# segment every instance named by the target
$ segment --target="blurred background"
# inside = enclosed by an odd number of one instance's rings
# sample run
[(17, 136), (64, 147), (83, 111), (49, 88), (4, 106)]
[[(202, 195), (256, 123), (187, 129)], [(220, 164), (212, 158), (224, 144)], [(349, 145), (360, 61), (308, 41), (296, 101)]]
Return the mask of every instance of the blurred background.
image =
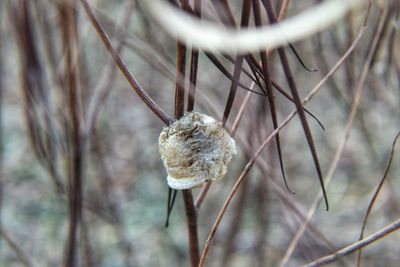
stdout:
[[(0, 266), (69, 266), (68, 257), (72, 247), (76, 254), (76, 266), (189, 266), (187, 223), (182, 197), (179, 191), (170, 219), (170, 227), (165, 228), (168, 190), (165, 171), (158, 152), (158, 137), (165, 124), (144, 104), (118, 69), (90, 20), (80, 1), (42, 0), (8, 0), (0, 2), (0, 119), (1, 228)], [(327, 190), (330, 208), (327, 212), (323, 201), (318, 204), (310, 225), (299, 239), (285, 266), (297, 266), (333, 252), (358, 240), (368, 206), (386, 170), (393, 142), (400, 129), (400, 60), (399, 5), (394, 1), (378, 1), (371, 6), (366, 26), (352, 53), (306, 107), (317, 119), (307, 116), (318, 154), (323, 175), (327, 173), (345, 133), (346, 124), (363, 69), (368, 70), (357, 112), (347, 142)], [(206, 266), (280, 266), (295, 234), (303, 224), (308, 211), (321, 190), (314, 164), (302, 125), (297, 116), (279, 132), (283, 163), (288, 184), (294, 195), (285, 188), (275, 142), (269, 143), (241, 185), (218, 228), (206, 261)], [(169, 116), (173, 117), (177, 66), (177, 42), (163, 31), (146, 10), (141, 1), (119, 1), (96, 0), (89, 3), (95, 15), (128, 68), (144, 90)], [(242, 106), (243, 115), (234, 136), (238, 149), (225, 178), (213, 184), (198, 212), (199, 245), (201, 250), (219, 211), (237, 179), (250, 158), (274, 129), (267, 97), (257, 85), (250, 87), (254, 76), (250, 65), (243, 63), (240, 81), (244, 88), (238, 88), (226, 126), (230, 132)], [(294, 50), (285, 48), (291, 70), (301, 97), (305, 97), (346, 52), (358, 35), (368, 11), (365, 9), (348, 15), (333, 27), (293, 44)], [(221, 69), (233, 75), (235, 55), (211, 54), (199, 52), (196, 92), (194, 109), (222, 121), (232, 80)], [(400, 161), (397, 148), (384, 184), (368, 219), (365, 235), (375, 232), (400, 217)], [(400, 261), (400, 232), (395, 232), (363, 249), (361, 266), (397, 266)], [(202, 1), (202, 17), (221, 24), (229, 7), (238, 25), (241, 19), (242, 1)], [(272, 79), (286, 92), (291, 94), (277, 52), (273, 49), (268, 63)], [(295, 107), (294, 103), (275, 90), (274, 97), (278, 122), (282, 122)], [(290, 1), (287, 17), (293, 16), (322, 1)], [(335, 262), (330, 266), (354, 266), (357, 257), (354, 253)], [(186, 52), (186, 75), (189, 75), (190, 48)], [(71, 240), (71, 227), (78, 221), (75, 239)], [(283, 1), (271, 1), (277, 14)], [(262, 23), (268, 24), (267, 15), (261, 4)], [(193, 196), (197, 196), (202, 189), (193, 189)], [(252, 14), (249, 27), (255, 27)], [(187, 76), (183, 83), (187, 89), (189, 85)], [(259, 62), (259, 53), (253, 55)], [(370, 61), (367, 53), (373, 53)]]

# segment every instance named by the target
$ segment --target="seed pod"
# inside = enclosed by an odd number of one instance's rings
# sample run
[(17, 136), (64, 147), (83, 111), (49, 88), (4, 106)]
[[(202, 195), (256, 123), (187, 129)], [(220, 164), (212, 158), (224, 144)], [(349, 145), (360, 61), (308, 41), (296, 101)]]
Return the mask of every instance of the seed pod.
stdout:
[(214, 181), (223, 177), (226, 173), (228, 165), (232, 157), (236, 152), (235, 142), (220, 124), (214, 119), (206, 115), (196, 112), (191, 112), (186, 114), (168, 127), (164, 127), (159, 138), (159, 148), (160, 154), (168, 175), (167, 180), (169, 187), (176, 189), (188, 189), (200, 186), (208, 180)]

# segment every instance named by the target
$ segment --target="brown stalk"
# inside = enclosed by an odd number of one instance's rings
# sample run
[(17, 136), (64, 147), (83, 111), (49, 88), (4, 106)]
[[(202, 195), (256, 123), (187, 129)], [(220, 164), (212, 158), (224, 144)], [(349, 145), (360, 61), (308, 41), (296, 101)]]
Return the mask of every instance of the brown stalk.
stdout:
[(35, 267), (37, 266), (34, 262), (30, 255), (26, 252), (24, 248), (19, 245), (14, 238), (3, 228), (5, 227), (1, 227), (0, 230), (1, 236), (9, 247), (12, 249), (17, 256), (19, 261), (25, 266), (28, 267)]
[(139, 83), (130, 71), (119, 54), (113, 46), (110, 39), (98, 20), (94, 14), (92, 9), (89, 5), (86, 0), (80, 0), (81, 3), (89, 19), (96, 30), (101, 40), (108, 51), (114, 59), (118, 67), (135, 92), (150, 109), (153, 113), (161, 119), (167, 125), (171, 124), (174, 120), (164, 111), (160, 108), (148, 94)]
[[(238, 189), (243, 180), (256, 160), (258, 156), (269, 142), (275, 137), (275, 135), (291, 121), (297, 113), (297, 110), (290, 113), (281, 123), (265, 140), (254, 154), (247, 164), (245, 169), (241, 173), (223, 205), (208, 236), (202, 252), (200, 260), (199, 267), (204, 266), (204, 264), (210, 248), (212, 240), (227, 209)], [(341, 66), (345, 60), (353, 51), (356, 45), (361, 38), (364, 28), (362, 28), (354, 41), (352, 45), (348, 50), (335, 65), (315, 87), (311, 91), (302, 101), (302, 105), (305, 106), (312, 98), (322, 87), (326, 82), (337, 70)]]
[[(195, 100), (195, 94), (196, 90), (197, 78), (198, 60), (199, 52), (197, 49), (192, 48), (191, 52), (190, 69), (190, 74), (189, 81), (190, 79), (188, 98), (187, 111), (193, 111)], [(194, 3), (194, 12), (193, 10), (194, 15), (200, 18), (201, 16), (201, 5), (202, 1), (200, 0), (195, 0)]]
[[(245, 56), (244, 58), (247, 62), (251, 69), (253, 75), (249, 73), (246, 69), (242, 68), (242, 72), (256, 84), (262, 91), (262, 93), (254, 90), (252, 85), (250, 89), (242, 83), (234, 78), (217, 58), (213, 55), (207, 52), (206, 55), (210, 60), (226, 77), (232, 81), (235, 80), (240, 88), (258, 95), (265, 96), (267, 95), (258, 77), (259, 75), (263, 76), (262, 72), (263, 72), (262, 68), (255, 58), (251, 56)], [(285, 92), (279, 84), (275, 81), (271, 79), (272, 86), (281, 94), (286, 98), (292, 102), (294, 102), (293, 98), (289, 94)], [(309, 110), (305, 109), (305, 112), (311, 116), (318, 123), (323, 130), (324, 127), (317, 117), (310, 112)], [(233, 64), (235, 63), (233, 59), (227, 56), (225, 57)]]
[(64, 262), (64, 267), (72, 267), (77, 266), (78, 247), (78, 228), (81, 223), (82, 215), (82, 186), (83, 154), (81, 143), (79, 114), (80, 108), (78, 102), (78, 93), (77, 64), (78, 60), (77, 47), (77, 30), (75, 10), (70, 1), (66, 0), (59, 4), (60, 17), (62, 28), (62, 36), (63, 50), (65, 54), (65, 69), (64, 78), (66, 82), (67, 99), (67, 103), (69, 114), (69, 126), (71, 142), (71, 149), (69, 154), (68, 179), (68, 202), (69, 218), (68, 237), (66, 241), (66, 248)]
[[(2, 232), (3, 226), (3, 190), (4, 182), (3, 184), (4, 178), (3, 173), (4, 161), (4, 157), (3, 146), (4, 142), (3, 137), (3, 109), (4, 105), (3, 100), (4, 89), (3, 82), (3, 44), (4, 44), (3, 40), (4, 36), (3, 30), (0, 26), (0, 229)], [(0, 249), (2, 244), (2, 240), (0, 240)]]
[[(356, 87), (352, 101), (351, 109), (349, 113), (343, 135), (333, 157), (325, 179), (328, 184), (331, 180), (336, 169), (345, 146), (349, 137), (361, 98), (366, 79), (369, 72), (370, 62), (377, 43), (380, 32), (383, 28), (383, 23), (385, 16), (387, 13), (387, 9), (385, 9), (382, 16), (379, 21), (377, 29), (372, 37), (371, 45), (368, 51), (367, 59), (366, 57), (363, 67), (359, 78)], [(282, 261), (280, 266), (284, 266), (293, 252), (298, 243), (300, 238), (304, 232), (314, 213), (318, 203), (320, 199), (320, 196), (317, 196), (314, 201), (308, 212), (307, 216), (307, 220), (302, 226), (296, 233), (291, 242), (288, 248)], [(346, 53), (347, 54), (353, 49), (355, 44), (357, 43), (365, 29), (367, 25), (364, 25), (360, 30), (353, 44)]]
[[(222, 119), (222, 123), (223, 127), (226, 127), (226, 124), (231, 111), (232, 106), (235, 99), (236, 94), (240, 77), (242, 70), (242, 66), (244, 55), (237, 55), (234, 64), (234, 68), (232, 77), (231, 81), (232, 81), (227, 101), (225, 107)], [(249, 22), (251, 4), (250, 0), (245, 0), (247, 1), (243, 1), (242, 8), (241, 27), (247, 27)], [(211, 186), (211, 181), (207, 181), (203, 187), (202, 190), (196, 200), (196, 208), (200, 208), (200, 206), (209, 190)], [(222, 3), (229, 15), (229, 24), (235, 25), (235, 22), (233, 16), (230, 11), (228, 3), (225, 1)], [(222, 9), (218, 8), (217, 7), (217, 11), (222, 12)], [(212, 1), (215, 7), (216, 2)]]
[[(191, 264), (194, 267), (198, 265), (199, 259), (198, 231), (197, 226), (197, 216), (195, 207), (193, 201), (192, 191), (190, 189), (182, 190), (182, 192), (187, 220), (188, 233), (189, 241), (189, 252)], [(175, 119), (178, 119), (184, 115), (184, 101), (185, 97), (184, 93), (185, 91), (184, 84), (179, 82), (177, 78), (175, 93), (175, 111), (174, 113)], [(186, 57), (186, 47), (181, 43), (177, 41), (177, 77), (185, 77)], [(189, 5), (187, 1), (183, 1), (182, 5), (182, 9), (187, 10), (187, 6)], [(171, 203), (171, 209), (169, 209), (169, 213), (171, 211), (173, 203)]]
[[(231, 222), (228, 229), (225, 232), (224, 236), (225, 238), (223, 247), (224, 249), (222, 256), (222, 266), (229, 266), (229, 257), (234, 251), (236, 243), (238, 238), (237, 237), (240, 231), (240, 227), (242, 223), (243, 216), (242, 215), (245, 208), (246, 199), (248, 198), (249, 194), (249, 183), (245, 181), (242, 186), (238, 194), (232, 215)], [(242, 165), (246, 164), (249, 158), (244, 158), (243, 163), (239, 163)]]
[[(91, 98), (86, 111), (86, 118), (85, 123), (83, 127), (83, 133), (86, 137), (90, 132), (96, 121), (97, 117), (100, 112), (103, 105), (111, 91), (108, 90), (114, 80), (116, 75), (115, 61), (111, 56), (101, 71), (100, 78), (93, 91), (94, 91), (93, 95)], [(130, 1), (127, 5), (125, 13), (121, 22), (121, 30), (118, 34), (115, 40), (117, 44), (115, 49), (117, 53), (121, 52), (127, 32), (131, 16), (135, 6), (135, 1)]]
[(344, 256), (354, 252), (382, 238), (386, 237), (393, 232), (399, 230), (400, 226), (400, 218), (389, 225), (378, 231), (361, 240), (350, 245), (330, 255), (325, 256), (307, 264), (303, 265), (303, 267), (315, 267), (329, 264)]
[[(320, 166), (318, 157), (317, 152), (313, 138), (305, 113), (298, 91), (297, 87), (288, 62), (286, 54), (283, 48), (278, 48), (278, 52), (286, 78), (288, 82), (295, 104), (308, 144), (312, 155), (317, 172), (323, 195), (325, 200), (326, 210), (328, 210), (329, 206), (325, 187), (322, 172)], [(277, 21), (271, 5), (269, 1), (262, 0), (268, 15), (268, 16), (272, 23), (276, 23)]]
[[(262, 64), (263, 78), (267, 93), (268, 102), (274, 129), (276, 129), (278, 125), (278, 122), (274, 97), (271, 79), (268, 64), (268, 57), (266, 51), (260, 51), (261, 62)], [(279, 134), (275, 136), (276, 145), (281, 172), (285, 183), (286, 187), (290, 193), (295, 194), (289, 187), (287, 182), (284, 168), (281, 148), (281, 144)], [(260, 9), (259, 0), (253, 0), (253, 7), (255, 22), (256, 26), (260, 27), (262, 25)]]
[[(366, 213), (364, 217), (360, 234), (359, 239), (361, 241), (364, 237), (365, 230), (367, 223), (367, 221), (374, 205), (385, 182), (391, 167), (392, 162), (394, 157), (394, 153), (396, 148), (396, 143), (398, 139), (400, 136), (400, 131), (395, 137), (393, 142), (391, 151), (388, 162), (386, 166), (384, 174), (379, 183), (368, 206)], [(358, 251), (356, 261), (356, 266), (360, 266), (361, 264), (362, 250), (361, 247)]]
[(25, 119), (28, 126), (29, 139), (36, 157), (49, 173), (55, 188), (60, 193), (64, 192), (64, 186), (61, 178), (56, 169), (56, 144), (54, 144), (55, 134), (48, 98), (48, 87), (45, 81), (45, 76), (42, 67), (40, 55), (38, 50), (32, 23), (32, 14), (30, 2), (21, 0), (19, 3), (19, 8), (14, 8), (14, 12), (15, 29), (21, 60), (21, 72), (23, 103)]

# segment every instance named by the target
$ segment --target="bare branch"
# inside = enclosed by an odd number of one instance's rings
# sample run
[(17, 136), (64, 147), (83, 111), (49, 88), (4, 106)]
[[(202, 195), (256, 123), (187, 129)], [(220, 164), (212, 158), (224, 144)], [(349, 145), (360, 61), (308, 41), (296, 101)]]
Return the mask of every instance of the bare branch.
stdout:
[(400, 227), (400, 218), (398, 220), (389, 225), (377, 232), (371, 235), (364, 239), (346, 247), (330, 255), (325, 256), (303, 266), (306, 267), (312, 267), (321, 266), (333, 262), (341, 257), (351, 253), (364, 247), (380, 239), (385, 237), (391, 233), (399, 229)]

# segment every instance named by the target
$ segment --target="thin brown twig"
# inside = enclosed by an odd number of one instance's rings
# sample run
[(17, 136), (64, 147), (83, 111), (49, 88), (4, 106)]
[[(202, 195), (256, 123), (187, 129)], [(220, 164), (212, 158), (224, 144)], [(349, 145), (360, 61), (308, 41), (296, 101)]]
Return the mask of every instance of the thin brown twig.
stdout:
[[(204, 266), (205, 260), (208, 254), (210, 248), (211, 242), (221, 221), (224, 214), (237, 190), (239, 186), (254, 163), (258, 156), (265, 147), (274, 137), (279, 131), (283, 128), (293, 119), (297, 112), (294, 109), (281, 123), (265, 140), (254, 154), (254, 156), (250, 159), (245, 168), (237, 180), (221, 209), (205, 243), (202, 254), (200, 260), (199, 267)], [(325, 76), (311, 91), (302, 101), (304, 107), (312, 98), (322, 87), (325, 83), (337, 70), (351, 53), (361, 38), (364, 28), (362, 28), (354, 41), (352, 45), (348, 50), (338, 61), (335, 65)]]
[[(189, 87), (188, 98), (187, 111), (192, 111), (194, 108), (195, 98), (197, 79), (198, 62), (199, 52), (197, 49), (193, 48), (191, 50), (190, 77), (189, 78), (190, 82)], [(200, 0), (195, 0), (194, 3), (194, 7), (193, 11), (194, 15), (200, 18), (201, 16), (201, 7), (202, 1)]]
[[(3, 126), (4, 118), (3, 120), (4, 110), (3, 112), (4, 104), (3, 97), (4, 93), (3, 70), (4, 66), (3, 55), (4, 44), (3, 40), (4, 36), (5, 36), (2, 28), (0, 23), (0, 229), (2, 229), (3, 225), (3, 195), (4, 189), (3, 191), (4, 181), (3, 169), (4, 165), (4, 153), (3, 149), (4, 145), (4, 138), (3, 140), (4, 134)], [(1, 248), (2, 242), (0, 239), (0, 250)]]
[[(222, 119), (222, 126), (225, 127), (229, 116), (231, 111), (232, 106), (234, 102), (240, 78), (242, 72), (244, 55), (237, 55), (234, 61), (234, 67), (229, 94), (226, 103)], [(242, 7), (241, 28), (248, 26), (250, 14), (251, 0), (243, 1)], [(207, 181), (203, 187), (195, 202), (196, 208), (200, 208), (201, 204), (204, 200), (210, 188), (212, 183), (211, 181)], [(229, 20), (228, 24), (235, 25), (235, 21), (232, 13), (230, 10), (228, 2), (225, 1), (221, 3), (224, 5), (224, 9), (227, 13)], [(216, 7), (216, 2), (213, 1), (214, 6), (217, 10), (221, 12), (223, 10)], [(221, 17), (223, 15), (220, 13)]]
[(400, 228), (400, 218), (389, 225), (365, 238), (346, 247), (332, 254), (325, 256), (307, 264), (303, 265), (303, 267), (315, 267), (325, 265), (333, 262), (340, 258), (364, 247), (378, 240), (387, 236)]
[[(100, 78), (93, 90), (94, 92), (91, 98), (85, 113), (86, 113), (86, 118), (84, 123), (82, 132), (84, 136), (89, 134), (96, 121), (98, 115), (100, 111), (110, 92), (109, 88), (116, 75), (115, 60), (110, 56), (105, 65), (101, 71)], [(121, 52), (128, 29), (128, 25), (133, 11), (136, 4), (135, 1), (130, 1), (127, 5), (125, 13), (121, 22), (120, 31), (115, 39), (117, 43), (115, 50), (119, 53)]]
[[(324, 198), (326, 207), (326, 210), (329, 210), (329, 206), (328, 201), (326, 190), (324, 183), (322, 172), (317, 151), (311, 130), (308, 123), (304, 108), (302, 104), (298, 89), (289, 64), (286, 53), (284, 48), (278, 48), (278, 53), (284, 73), (290, 89), (299, 117), (313, 160), (315, 168), (317, 172), (318, 178)], [(272, 8), (271, 2), (267, 1), (262, 1), (265, 7), (266, 12), (272, 24), (274, 24), (278, 22)]]
[[(384, 174), (379, 183), (377, 187), (369, 204), (365, 215), (363, 220), (362, 227), (360, 233), (359, 240), (361, 240), (364, 238), (364, 234), (367, 223), (368, 218), (376, 201), (381, 190), (388, 175), (392, 162), (393, 159), (397, 141), (400, 136), (400, 132), (399, 132), (394, 139), (392, 146), (391, 152), (389, 158)], [(357, 255), (356, 262), (356, 266), (360, 266), (361, 265), (361, 261), (362, 249), (359, 249)]]
[(165, 111), (160, 108), (142, 87), (131, 72), (129, 70), (125, 63), (119, 54), (113, 46), (110, 39), (104, 29), (99, 22), (94, 14), (92, 9), (86, 0), (80, 0), (81, 3), (89, 19), (96, 30), (101, 40), (108, 51), (114, 59), (118, 67), (122, 73), (133, 89), (142, 100), (152, 111), (155, 115), (159, 117), (162, 121), (168, 125), (174, 121)]
[(10, 247), (16, 254), (21, 262), (21, 263), (27, 267), (35, 267), (37, 266), (34, 262), (30, 255), (25, 251), (25, 249), (20, 246), (3, 227), (1, 227), (0, 230), (2, 238), (3, 238)]
[(192, 194), (191, 190), (187, 190), (182, 190), (186, 215), (187, 219), (188, 230), (189, 242), (189, 253), (192, 267), (196, 267), (199, 261), (200, 256), (199, 253), (199, 244), (198, 240), (197, 221), (197, 215), (196, 210), (194, 206)]
[[(198, 265), (199, 259), (199, 246), (198, 239), (197, 218), (196, 209), (194, 205), (193, 200), (192, 191), (189, 189), (183, 189), (182, 193), (187, 221), (188, 235), (189, 243), (189, 252), (191, 264), (194, 267)], [(184, 83), (181, 83), (179, 77), (185, 78), (186, 60), (186, 46), (178, 41), (177, 44), (176, 69), (177, 77), (176, 81), (175, 96), (175, 109), (174, 113), (175, 119), (181, 118), (184, 114), (185, 90)], [(182, 9), (186, 10), (189, 5), (188, 1), (182, 1)], [(168, 212), (170, 212), (173, 205), (173, 200), (169, 208)]]
[(83, 155), (80, 131), (81, 123), (79, 115), (80, 111), (78, 96), (78, 63), (78, 52), (77, 54), (78, 40), (76, 18), (76, 11), (70, 4), (68, 0), (64, 0), (60, 5), (60, 19), (63, 26), (62, 33), (63, 49), (65, 53), (65, 74), (67, 96), (66, 103), (68, 107), (69, 117), (69, 133), (71, 140), (71, 148), (68, 154), (68, 210), (69, 214), (68, 237), (66, 241), (66, 249), (64, 263), (64, 267), (72, 267), (76, 266), (79, 246), (78, 245), (78, 232), (82, 217), (82, 189), (83, 167)]
[[(364, 67), (363, 68), (357, 85), (355, 91), (350, 111), (348, 117), (343, 136), (335, 152), (334, 157), (328, 170), (327, 174), (325, 178), (326, 184), (329, 184), (337, 167), (338, 163), (348, 139), (353, 123), (361, 97), (364, 86), (365, 81), (369, 70), (370, 62), (372, 58), (373, 53), (377, 43), (377, 37), (379, 37), (379, 33), (382, 29), (385, 16), (382, 16), (378, 24), (380, 25), (375, 33), (373, 37), (372, 44), (368, 52), (368, 56), (364, 63)], [(281, 262), (280, 266), (285, 266), (293, 252), (298, 243), (313, 215), (319, 202), (320, 198), (320, 194), (318, 194), (315, 199), (308, 212), (307, 219), (304, 223), (299, 229), (296, 233), (291, 242)], [(359, 40), (366, 26), (362, 26), (356, 40)], [(354, 40), (352, 47), (354, 47), (355, 42)]]
[[(278, 126), (278, 121), (275, 101), (274, 98), (274, 92), (271, 80), (271, 77), (269, 69), (268, 56), (266, 51), (260, 51), (261, 64), (262, 70), (262, 75), (266, 89), (267, 93), (268, 104), (274, 129)], [(287, 182), (283, 161), (283, 157), (281, 147), (281, 141), (279, 133), (275, 137), (276, 147), (278, 155), (278, 158), (282, 175), (285, 185), (287, 189), (290, 193), (295, 194), (290, 188)], [(259, 27), (262, 25), (262, 21), (260, 9), (260, 5), (259, 0), (253, 0), (253, 6), (254, 18), (256, 26)]]
[(277, 20), (280, 21), (283, 19), (287, 12), (290, 0), (284, 0), (282, 4), (280, 12), (278, 16)]
[[(251, 84), (243, 102), (242, 103), (238, 113), (235, 119), (232, 127), (230, 133), (232, 137), (234, 137), (248, 102), (250, 98), (252, 92), (254, 92), (254, 87), (257, 81), (253, 77), (248, 74), (249, 77), (253, 80)], [(199, 209), (209, 190), (211, 186), (211, 182), (208, 180), (197, 197), (195, 203), (196, 208)], [(280, 21), (286, 14), (289, 2), (288, 0), (285, 0), (280, 11), (278, 21)], [(234, 79), (238, 85), (244, 87), (236, 78), (228, 73), (222, 66), (218, 67), (221, 71), (229, 77), (232, 81), (232, 83)], [(207, 54), (211, 60), (215, 63), (220, 63), (212, 54)], [(270, 48), (267, 52), (267, 59), (273, 51)], [(234, 16), (229, 11), (229, 17), (231, 18)], [(243, 68), (242, 70), (245, 74), (247, 73)], [(231, 19), (231, 23), (234, 23), (234, 20)], [(279, 88), (280, 92), (285, 92)], [(229, 8), (226, 10), (231, 11)], [(271, 82), (274, 83), (274, 81)]]

